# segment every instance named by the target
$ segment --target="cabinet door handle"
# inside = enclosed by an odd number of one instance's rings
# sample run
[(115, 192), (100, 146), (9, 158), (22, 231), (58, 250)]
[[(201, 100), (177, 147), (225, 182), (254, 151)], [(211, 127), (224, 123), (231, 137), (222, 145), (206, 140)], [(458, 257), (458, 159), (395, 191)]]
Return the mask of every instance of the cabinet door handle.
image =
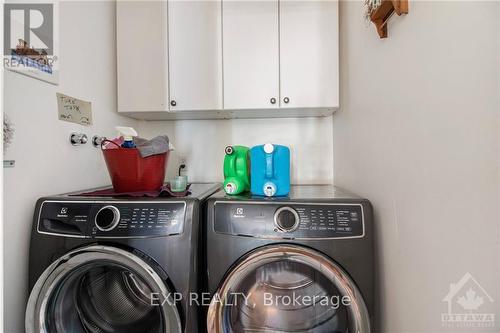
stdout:
[(290, 100), (288, 97), (285, 97), (283, 100), (285, 104), (288, 104)]
[(276, 102), (276, 98), (271, 98), (270, 101), (271, 104), (275, 104)]
[(175, 107), (177, 103), (176, 102), (175, 100), (171, 100), (170, 105), (174, 107)]

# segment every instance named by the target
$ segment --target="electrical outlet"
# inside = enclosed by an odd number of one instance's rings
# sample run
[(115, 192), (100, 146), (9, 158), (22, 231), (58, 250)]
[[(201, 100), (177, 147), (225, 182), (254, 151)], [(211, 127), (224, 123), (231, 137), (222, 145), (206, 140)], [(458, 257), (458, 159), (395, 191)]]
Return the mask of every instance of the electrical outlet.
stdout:
[[(187, 159), (185, 156), (179, 156), (178, 160), (179, 168), (180, 173), (185, 175), (186, 174), (188, 170)], [(185, 167), (182, 167), (183, 166)]]

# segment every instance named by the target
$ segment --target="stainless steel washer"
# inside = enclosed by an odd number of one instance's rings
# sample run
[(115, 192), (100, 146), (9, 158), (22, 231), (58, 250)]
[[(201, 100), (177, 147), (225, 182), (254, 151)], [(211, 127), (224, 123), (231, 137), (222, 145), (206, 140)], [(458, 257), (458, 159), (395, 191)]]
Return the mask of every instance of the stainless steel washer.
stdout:
[(208, 289), (212, 297), (207, 316), (207, 330), (214, 333), (245, 332), (370, 332), (374, 309), (374, 262), (372, 209), (368, 201), (331, 186), (294, 186), (288, 198), (264, 198), (248, 196), (229, 197), (220, 191), (209, 198), (207, 208), (206, 241)]
[(154, 333), (199, 332), (199, 308), (190, 300), (191, 294), (199, 293), (199, 224), (202, 219), (200, 208), (206, 198), (221, 187), (217, 184), (192, 184), (191, 195), (185, 198), (114, 198), (79, 196), (75, 194), (41, 198), (36, 205), (30, 248), (29, 287), (31, 293), (27, 305), (25, 321), (27, 332), (67, 333), (114, 332), (141, 332)]

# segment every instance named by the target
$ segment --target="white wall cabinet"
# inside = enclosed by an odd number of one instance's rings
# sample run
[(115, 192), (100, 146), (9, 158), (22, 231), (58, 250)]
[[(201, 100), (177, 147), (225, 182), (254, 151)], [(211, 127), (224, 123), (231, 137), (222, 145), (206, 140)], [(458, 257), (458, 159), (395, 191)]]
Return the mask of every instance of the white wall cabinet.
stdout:
[(306, 108), (339, 107), (339, 51), (338, 28), (338, 3), (333, 1), (306, 1), (280, 0), (280, 87), (281, 93), (280, 108)]
[(224, 108), (229, 109), (270, 109), (279, 107), (279, 66), (278, 1), (229, 1), (223, 0), (223, 44), (224, 88)]
[(221, 18), (221, 1), (168, 1), (169, 62), (170, 102), (170, 110), (175, 111), (198, 110), (215, 110), (222, 109), (222, 71)]
[(166, 2), (156, 1), (137, 2), (133, 1), (118, 1), (116, 5), (117, 16), (116, 20), (117, 32), (117, 75), (118, 111), (124, 112), (168, 111), (168, 61), (167, 38), (167, 6)]
[(280, 0), (244, 1), (225, 0), (215, 1), (189, 1), (172, 0), (168, 2), (139, 2), (121, 1), (117, 3), (118, 102), (119, 111), (139, 119), (200, 119), (223, 118), (303, 117), (329, 115), (339, 107), (338, 30), (338, 3), (334, 1), (310, 1)]

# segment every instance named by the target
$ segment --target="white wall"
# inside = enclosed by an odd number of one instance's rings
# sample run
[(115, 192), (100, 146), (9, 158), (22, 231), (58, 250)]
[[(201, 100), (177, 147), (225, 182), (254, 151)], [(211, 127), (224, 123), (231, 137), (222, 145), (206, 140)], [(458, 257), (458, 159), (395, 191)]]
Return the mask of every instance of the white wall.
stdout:
[(380, 332), (471, 332), (475, 329), (445, 329), (441, 327), (441, 314), (448, 309), (442, 300), (452, 282), (456, 282), (469, 271), (497, 302), (480, 308), (486, 312), (493, 309), (497, 315), (496, 329), (477, 329), (478, 332), (498, 331), (500, 311), (500, 238), (498, 206), (499, 200), (499, 86), (499, 4), (495, 2), (444, 2), (410, 1), (410, 14), (403, 18), (394, 17), (389, 24), (389, 39), (379, 40), (373, 28), (364, 23), (362, 2), (341, 2), (341, 111), (334, 116), (334, 139), (335, 183), (367, 197), (372, 201), (375, 211), (378, 246), (380, 302), (379, 314)]
[(291, 148), (291, 173), (292, 183), (299, 184), (329, 184), (333, 183), (332, 128), (332, 117), (323, 118), (249, 119), (228, 120), (186, 121), (144, 121), (139, 124), (139, 134), (148, 138), (161, 134), (167, 134), (177, 149), (172, 155), (167, 172), (167, 178), (174, 176), (177, 170), (179, 155), (187, 158), (188, 176), (191, 181), (223, 181), (223, 171), (224, 148), (229, 145), (241, 145), (252, 146), (268, 142), (287, 145)]
[[(4, 230), (5, 294), (4, 333), (18, 333), (24, 331), (24, 311), (27, 289), (27, 264), (30, 231), (35, 200), (41, 196), (97, 186), (110, 183), (104, 162), (99, 151), (89, 144), (75, 148), (69, 144), (68, 137), (72, 131), (83, 131), (90, 137), (94, 134), (113, 136), (115, 124), (136, 124), (131, 120), (116, 115), (115, 17), (113, 2), (60, 2), (60, 70), (60, 85), (56, 86), (7, 71), (5, 73), (4, 110), (15, 124), (16, 129), (14, 142), (3, 158), (16, 160), (16, 168), (4, 169)], [(92, 102), (94, 123), (91, 128), (57, 121), (56, 90)]]

